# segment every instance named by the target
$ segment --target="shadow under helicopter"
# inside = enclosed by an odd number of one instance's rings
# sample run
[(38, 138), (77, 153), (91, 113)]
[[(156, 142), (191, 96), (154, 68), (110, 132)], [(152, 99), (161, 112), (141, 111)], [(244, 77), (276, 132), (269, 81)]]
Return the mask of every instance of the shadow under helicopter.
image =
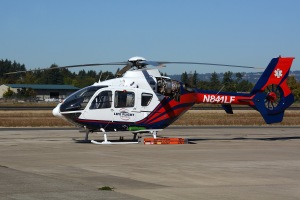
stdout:
[(200, 141), (234, 141), (241, 140), (239, 141), (248, 140), (253, 140), (270, 141), (277, 141), (294, 140), (299, 140), (300, 138), (300, 136), (290, 136), (286, 137), (252, 137), (244, 137), (226, 138), (196, 138), (188, 139), (188, 143), (191, 144), (198, 144), (195, 142)]
[[(244, 141), (249, 140), (268, 141), (277, 141), (296, 140), (300, 140), (300, 136), (290, 136), (286, 137), (246, 137), (248, 138), (244, 137), (224, 138), (186, 138), (186, 140), (185, 144), (197, 144), (202, 141)], [(131, 139), (127, 139), (121, 138), (118, 140), (114, 139), (109, 141), (113, 143), (123, 142), (126, 143), (134, 142), (143, 143), (143, 139), (142, 137), (135, 140)], [(91, 143), (91, 140), (81, 140), (74, 138), (72, 139), (77, 143)], [(94, 141), (101, 142), (102, 142), (102, 140), (96, 140)], [(162, 138), (169, 138), (167, 137), (159, 137)]]

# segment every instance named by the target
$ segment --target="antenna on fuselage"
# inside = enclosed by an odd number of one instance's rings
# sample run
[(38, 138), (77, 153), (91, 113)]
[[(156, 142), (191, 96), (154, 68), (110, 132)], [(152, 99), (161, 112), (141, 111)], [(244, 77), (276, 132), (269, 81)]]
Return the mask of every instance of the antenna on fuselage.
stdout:
[(219, 91), (218, 90), (217, 95), (222, 91), (225, 86), (224, 84)]
[(101, 81), (102, 73), (102, 71), (101, 71), (98, 83), (102, 82)]

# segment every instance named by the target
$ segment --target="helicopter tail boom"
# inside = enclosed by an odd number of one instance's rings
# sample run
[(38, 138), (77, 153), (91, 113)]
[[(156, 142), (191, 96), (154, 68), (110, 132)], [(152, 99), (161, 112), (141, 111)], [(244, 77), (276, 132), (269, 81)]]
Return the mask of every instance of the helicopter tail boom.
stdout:
[(273, 58), (254, 87), (250, 93), (239, 93), (219, 92), (196, 90), (197, 102), (195, 103), (203, 103), (222, 104), (222, 106), (227, 113), (232, 114), (232, 109), (231, 104), (248, 105), (255, 109), (259, 111), (266, 123), (270, 124), (273, 123), (281, 122), (283, 118), (284, 112), (294, 101), (294, 97), (290, 89), (287, 84), (287, 78), (294, 58), (290, 57), (280, 57), (276, 58)]

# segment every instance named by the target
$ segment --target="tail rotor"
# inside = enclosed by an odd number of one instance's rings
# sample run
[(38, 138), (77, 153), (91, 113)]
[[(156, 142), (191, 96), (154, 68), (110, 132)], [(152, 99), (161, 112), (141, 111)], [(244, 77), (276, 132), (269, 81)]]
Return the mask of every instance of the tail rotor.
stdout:
[(264, 92), (266, 95), (266, 97), (264, 101), (265, 105), (265, 107), (269, 110), (275, 110), (281, 104), (279, 103), (283, 101), (283, 92), (279, 85), (273, 84), (270, 85), (266, 87)]

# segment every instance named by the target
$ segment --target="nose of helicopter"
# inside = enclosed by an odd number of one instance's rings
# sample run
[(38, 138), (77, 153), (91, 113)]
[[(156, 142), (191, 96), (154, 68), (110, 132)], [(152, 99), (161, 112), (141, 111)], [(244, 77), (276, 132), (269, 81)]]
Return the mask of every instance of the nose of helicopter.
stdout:
[(62, 118), (63, 117), (61, 113), (60, 112), (60, 107), (62, 103), (59, 103), (52, 111), (52, 113), (54, 116)]

